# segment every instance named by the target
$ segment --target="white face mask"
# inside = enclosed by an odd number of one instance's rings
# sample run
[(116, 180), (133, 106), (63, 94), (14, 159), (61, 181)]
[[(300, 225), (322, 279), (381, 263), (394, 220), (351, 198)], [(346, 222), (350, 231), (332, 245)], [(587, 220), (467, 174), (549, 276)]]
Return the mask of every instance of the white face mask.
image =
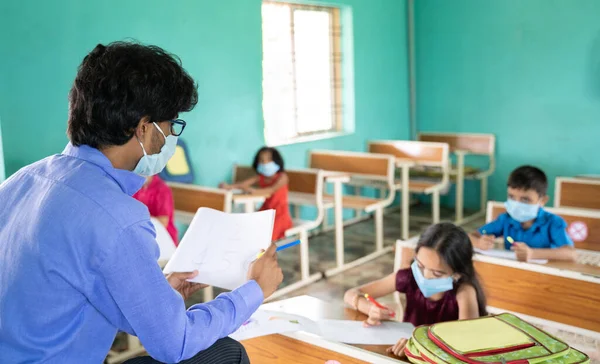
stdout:
[(144, 177), (149, 177), (158, 174), (166, 167), (167, 163), (174, 154), (176, 150), (177, 142), (178, 138), (172, 135), (166, 136), (157, 124), (153, 123), (165, 139), (165, 143), (158, 154), (148, 155), (142, 143), (138, 140), (144, 154), (136, 166), (133, 172)]

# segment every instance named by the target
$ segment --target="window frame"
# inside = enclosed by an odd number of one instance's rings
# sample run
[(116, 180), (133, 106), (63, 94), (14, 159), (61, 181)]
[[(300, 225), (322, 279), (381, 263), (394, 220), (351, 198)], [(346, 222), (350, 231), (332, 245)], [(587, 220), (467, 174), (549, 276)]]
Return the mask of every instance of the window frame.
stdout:
[[(294, 98), (294, 121), (295, 135), (288, 138), (275, 137), (269, 134), (267, 120), (263, 120), (264, 124), (264, 134), (266, 145), (273, 146), (300, 143), (302, 142), (330, 138), (350, 134), (353, 130), (353, 122), (350, 128), (346, 128), (346, 117), (344, 110), (346, 100), (345, 96), (344, 69), (342, 47), (343, 39), (342, 24), (343, 8), (332, 5), (324, 5), (301, 2), (278, 0), (262, 0), (261, 7), (266, 4), (290, 6), (290, 32), (292, 48), (292, 59), (295, 59), (295, 42), (294, 37), (295, 33), (294, 12), (298, 10), (328, 12), (330, 19), (330, 56), (332, 105), (331, 109), (332, 117), (332, 125), (330, 129), (299, 132), (299, 124), (297, 103), (296, 70), (294, 61), (292, 65), (293, 71), (292, 80), (292, 86)], [(263, 88), (263, 103), (262, 110), (264, 116), (264, 85)], [(261, 25), (265, 21), (261, 14)], [(264, 65), (262, 69), (264, 83)], [(264, 63), (264, 54), (263, 50), (262, 57)]]

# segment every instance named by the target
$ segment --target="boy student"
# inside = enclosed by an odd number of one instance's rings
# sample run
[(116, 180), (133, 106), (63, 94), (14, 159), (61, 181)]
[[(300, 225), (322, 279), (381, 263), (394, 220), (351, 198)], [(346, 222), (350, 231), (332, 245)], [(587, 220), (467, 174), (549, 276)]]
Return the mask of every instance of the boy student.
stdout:
[(543, 171), (533, 166), (521, 166), (513, 171), (510, 175), (507, 184), (507, 192), (508, 198), (505, 204), (507, 213), (502, 214), (495, 220), (485, 225), (470, 235), (473, 246), (483, 250), (491, 249), (494, 244), (494, 237), (503, 236), (505, 248), (515, 251), (518, 261), (526, 261), (537, 259), (575, 261), (576, 253), (571, 239), (566, 232), (567, 224), (562, 218), (543, 209), (548, 200), (547, 191), (547, 178)]

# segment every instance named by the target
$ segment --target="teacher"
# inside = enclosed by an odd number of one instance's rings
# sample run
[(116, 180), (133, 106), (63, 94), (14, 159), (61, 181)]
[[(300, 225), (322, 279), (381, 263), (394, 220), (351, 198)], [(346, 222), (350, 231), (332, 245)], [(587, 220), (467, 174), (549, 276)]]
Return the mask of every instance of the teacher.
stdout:
[(102, 363), (118, 330), (137, 336), (151, 357), (135, 358), (127, 363), (249, 363), (244, 347), (227, 337), (247, 320), (263, 301), (275, 291), (283, 278), (273, 246), (249, 268), (247, 283), (232, 292), (220, 295), (214, 301), (185, 308), (183, 300), (203, 286), (185, 281), (198, 273), (176, 273), (165, 277), (157, 264), (159, 252), (147, 207), (130, 197), (143, 186), (146, 177), (160, 172), (174, 153), (178, 135), (183, 131), (186, 122), (176, 119), (180, 113), (192, 110), (198, 99), (195, 83), (182, 67), (178, 59), (158, 47), (118, 41), (107, 46), (99, 45), (85, 57), (79, 68), (69, 96), (68, 134), (70, 141), (63, 152), (23, 168), (0, 186), (0, 363)]

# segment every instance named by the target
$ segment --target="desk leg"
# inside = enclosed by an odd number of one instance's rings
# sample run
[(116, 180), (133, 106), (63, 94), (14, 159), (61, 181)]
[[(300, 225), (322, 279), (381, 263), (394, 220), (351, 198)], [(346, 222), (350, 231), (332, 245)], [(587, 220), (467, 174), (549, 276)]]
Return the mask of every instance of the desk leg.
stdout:
[(481, 187), (480, 196), (480, 207), (481, 211), (486, 211), (487, 201), (488, 178), (487, 176), (486, 176), (485, 176), (481, 178), (481, 182), (480, 187)]
[(375, 210), (375, 221), (376, 251), (378, 252), (382, 250), (383, 250), (383, 243), (384, 238), (383, 229), (383, 208), (380, 207)]
[(300, 233), (300, 258), (301, 274), (301, 278), (303, 281), (309, 279), (309, 272), (310, 268), (309, 261), (309, 246), (308, 235), (307, 231), (303, 230)]
[(249, 201), (244, 203), (244, 212), (246, 213), (250, 213), (254, 212), (254, 202), (251, 202)]
[(455, 212), (455, 219), (456, 223), (460, 224), (464, 217), (464, 165), (465, 155), (462, 153), (457, 153), (457, 166), (458, 170), (457, 172), (456, 189)]
[(344, 264), (344, 240), (343, 223), (342, 188), (342, 183), (337, 181), (334, 184), (334, 211), (335, 219), (334, 223), (335, 227), (335, 234), (336, 256), (336, 262), (338, 267), (342, 267)]
[(409, 237), (409, 204), (410, 200), (409, 185), (409, 166), (402, 166), (401, 171), (402, 176), (401, 177), (402, 188), (401, 189), (401, 202), (402, 206), (401, 217), (401, 226), (402, 230), (401, 232), (401, 236), (403, 240), (407, 240)]

